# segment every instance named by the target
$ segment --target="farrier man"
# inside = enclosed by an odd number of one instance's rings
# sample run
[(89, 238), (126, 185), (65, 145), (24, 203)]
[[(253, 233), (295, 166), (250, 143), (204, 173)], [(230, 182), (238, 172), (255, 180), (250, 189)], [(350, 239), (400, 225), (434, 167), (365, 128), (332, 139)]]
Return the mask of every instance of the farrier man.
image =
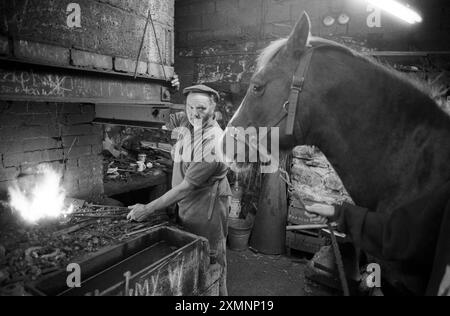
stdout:
[[(127, 219), (138, 221), (143, 221), (155, 211), (164, 209), (178, 202), (179, 208), (179, 218), (184, 228), (190, 232), (208, 239), (212, 254), (223, 269), (220, 284), (220, 295), (224, 296), (228, 295), (226, 284), (226, 251), (227, 221), (231, 192), (227, 177), (228, 167), (217, 159), (210, 157), (215, 155), (214, 149), (223, 132), (215, 118), (215, 110), (219, 97), (218, 92), (204, 85), (199, 85), (184, 89), (184, 94), (187, 98), (186, 103), (186, 112), (179, 113), (172, 115), (167, 128), (171, 130), (182, 127), (191, 133), (179, 133), (178, 141), (175, 147), (175, 161), (173, 169), (172, 190), (160, 198), (146, 205), (139, 204), (130, 207), (131, 211)], [(192, 159), (184, 159), (188, 156)], [(191, 136), (189, 140), (185, 138)]]

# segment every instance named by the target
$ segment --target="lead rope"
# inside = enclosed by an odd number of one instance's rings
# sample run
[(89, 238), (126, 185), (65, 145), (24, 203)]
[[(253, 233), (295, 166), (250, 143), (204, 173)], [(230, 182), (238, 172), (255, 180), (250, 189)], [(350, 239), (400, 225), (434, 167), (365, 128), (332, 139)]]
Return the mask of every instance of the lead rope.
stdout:
[[(342, 256), (336, 237), (334, 228), (329, 222), (327, 225), (330, 232), (333, 251), (336, 260), (336, 264), (338, 269), (339, 277), (344, 296), (349, 297), (350, 295), (349, 287), (345, 272)], [(282, 181), (286, 183), (290, 191), (295, 189), (290, 179), (289, 173), (280, 167), (279, 169), (280, 173), (280, 177)]]
[(346, 277), (345, 272), (342, 256), (336, 237), (335, 232), (331, 224), (329, 222), (328, 224), (328, 228), (330, 232), (332, 244), (332, 246), (338, 269), (339, 276), (343, 292), (344, 292), (344, 296), (348, 297), (350, 294), (348, 282)]

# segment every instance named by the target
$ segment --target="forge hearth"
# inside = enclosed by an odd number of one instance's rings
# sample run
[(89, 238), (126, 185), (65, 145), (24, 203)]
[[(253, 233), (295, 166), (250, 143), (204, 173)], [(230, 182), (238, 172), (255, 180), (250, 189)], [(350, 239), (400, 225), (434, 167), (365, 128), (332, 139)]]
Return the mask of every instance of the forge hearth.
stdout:
[(7, 212), (3, 212), (0, 224), (0, 292), (14, 284), (19, 284), (23, 286), (32, 282), (37, 281), (60, 270), (65, 270), (68, 264), (82, 260), (88, 257), (102, 249), (115, 246), (145, 234), (152, 227), (168, 220), (166, 214), (157, 214), (144, 224), (131, 223), (126, 220), (126, 209), (96, 206), (85, 206), (81, 209), (77, 209), (69, 218), (62, 221), (54, 220), (33, 225), (29, 225), (22, 221), (14, 214)]
[(69, 296), (137, 296), (184, 295), (188, 296), (209, 294), (212, 289), (217, 291), (219, 273), (218, 266), (210, 266), (209, 248), (207, 240), (172, 227), (161, 225), (152, 229), (145, 234), (116, 246), (101, 251), (94, 254), (87, 259), (79, 262), (83, 281), (80, 288), (68, 288), (66, 284), (67, 272), (62, 271), (31, 285), (28, 290), (34, 295)]

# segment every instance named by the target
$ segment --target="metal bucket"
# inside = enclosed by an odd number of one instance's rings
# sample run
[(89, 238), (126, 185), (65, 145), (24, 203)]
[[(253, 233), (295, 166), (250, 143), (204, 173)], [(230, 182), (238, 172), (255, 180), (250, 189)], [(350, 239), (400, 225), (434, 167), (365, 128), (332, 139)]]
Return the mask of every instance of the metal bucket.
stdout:
[(239, 219), (230, 219), (228, 225), (229, 229), (228, 236), (229, 248), (233, 251), (245, 251), (248, 247), (248, 243), (252, 229), (252, 225), (247, 220)]

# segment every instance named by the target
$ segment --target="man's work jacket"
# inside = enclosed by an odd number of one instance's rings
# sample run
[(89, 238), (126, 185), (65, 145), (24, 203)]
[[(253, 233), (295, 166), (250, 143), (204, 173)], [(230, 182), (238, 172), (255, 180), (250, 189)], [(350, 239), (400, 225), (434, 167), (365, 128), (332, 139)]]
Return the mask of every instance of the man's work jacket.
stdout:
[[(217, 250), (219, 244), (225, 240), (227, 235), (227, 221), (229, 209), (229, 199), (231, 191), (227, 176), (228, 168), (225, 164), (214, 159), (216, 144), (222, 135), (223, 131), (215, 120), (206, 125), (201, 129), (194, 129), (188, 121), (185, 113), (178, 113), (171, 116), (170, 123), (166, 126), (170, 131), (182, 126), (179, 131), (178, 140), (173, 152), (174, 160), (172, 186), (175, 187), (185, 180), (196, 188), (195, 190), (179, 203), (179, 218), (184, 228), (192, 233), (208, 239), (212, 251)], [(184, 158), (190, 157), (189, 162)]]

